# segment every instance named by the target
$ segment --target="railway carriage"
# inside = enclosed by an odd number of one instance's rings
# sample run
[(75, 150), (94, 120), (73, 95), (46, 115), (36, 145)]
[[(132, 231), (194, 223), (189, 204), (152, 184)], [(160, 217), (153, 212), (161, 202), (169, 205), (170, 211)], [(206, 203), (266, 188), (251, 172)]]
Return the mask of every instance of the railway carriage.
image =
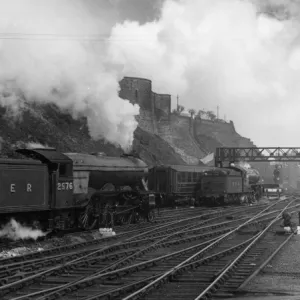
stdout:
[(157, 166), (153, 167), (149, 170), (148, 183), (149, 189), (161, 194), (164, 195), (164, 206), (175, 205), (175, 203), (181, 204), (185, 203), (192, 197), (196, 197), (196, 191), (199, 187), (200, 178), (207, 171), (211, 170), (211, 167), (199, 166), (175, 165), (166, 165), (164, 166)]

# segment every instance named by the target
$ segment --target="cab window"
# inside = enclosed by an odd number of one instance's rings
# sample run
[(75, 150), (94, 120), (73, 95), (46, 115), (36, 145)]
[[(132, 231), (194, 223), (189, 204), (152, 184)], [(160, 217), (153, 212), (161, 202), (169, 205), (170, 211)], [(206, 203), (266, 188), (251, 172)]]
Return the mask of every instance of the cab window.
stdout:
[(71, 165), (69, 164), (62, 163), (60, 164), (59, 165), (59, 177), (66, 177), (71, 176)]

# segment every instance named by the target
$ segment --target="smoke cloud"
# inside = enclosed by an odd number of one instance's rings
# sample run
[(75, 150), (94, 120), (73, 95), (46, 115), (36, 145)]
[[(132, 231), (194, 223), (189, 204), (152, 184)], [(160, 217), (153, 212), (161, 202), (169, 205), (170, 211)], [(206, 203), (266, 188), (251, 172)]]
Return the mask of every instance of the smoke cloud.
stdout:
[(95, 139), (103, 138), (125, 149), (130, 146), (133, 140), (133, 133), (137, 126), (135, 115), (139, 115), (139, 106), (123, 100), (118, 97), (120, 73), (107, 58), (107, 50), (105, 42), (111, 25), (107, 17), (95, 15), (90, 1), (58, 0), (41, 1), (37, 0), (0, 0), (0, 104), (8, 107), (16, 114), (22, 111), (24, 98), (28, 101), (53, 102), (62, 108), (70, 109), (74, 117), (83, 114), (87, 117), (90, 134)]
[(23, 226), (15, 220), (11, 219), (9, 223), (4, 226), (0, 229), (0, 238), (4, 237), (15, 241), (21, 239), (28, 239), (30, 238), (36, 240), (40, 237), (47, 235), (40, 230), (36, 229), (32, 229), (28, 227)]
[(34, 148), (45, 149), (50, 147), (46, 144), (47, 145), (44, 145), (39, 143), (33, 142), (29, 142), (27, 143), (26, 144), (26, 148), (29, 149), (36, 149)]
[(300, 103), (298, 99), (300, 92), (299, 80), (300, 76), (300, 38), (299, 14), (299, 1), (219, 0), (165, 0), (161, 10), (161, 15), (158, 20), (141, 25), (137, 22), (128, 21), (114, 26), (109, 42), (109, 59), (119, 64), (126, 76), (142, 76), (153, 80), (153, 90), (180, 96), (180, 102), (187, 108), (212, 110), (216, 112), (216, 107), (220, 107), (220, 118), (225, 114), (227, 118), (233, 120), (239, 133), (250, 138), (259, 146), (299, 146), (300, 142), (298, 136)]

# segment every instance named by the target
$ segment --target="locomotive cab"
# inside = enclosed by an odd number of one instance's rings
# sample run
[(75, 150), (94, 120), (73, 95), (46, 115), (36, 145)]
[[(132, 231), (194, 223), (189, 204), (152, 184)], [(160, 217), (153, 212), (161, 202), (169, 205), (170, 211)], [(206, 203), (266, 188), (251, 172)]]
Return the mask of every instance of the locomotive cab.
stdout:
[(16, 150), (16, 152), (33, 159), (38, 160), (47, 165), (48, 169), (49, 177), (49, 199), (48, 203), (50, 209), (62, 209), (71, 207), (73, 205), (72, 201), (73, 189), (73, 179), (72, 175), (73, 171), (73, 164), (72, 160), (63, 154), (57, 151), (53, 148), (44, 148), (42, 149), (20, 149)]

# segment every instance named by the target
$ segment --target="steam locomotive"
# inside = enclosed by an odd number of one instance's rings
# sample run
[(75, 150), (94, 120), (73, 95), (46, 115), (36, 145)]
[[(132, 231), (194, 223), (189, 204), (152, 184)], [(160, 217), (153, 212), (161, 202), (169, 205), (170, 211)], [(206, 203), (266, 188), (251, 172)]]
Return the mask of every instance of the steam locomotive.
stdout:
[(101, 222), (106, 222), (103, 218), (111, 213), (102, 214), (103, 210), (108, 210), (114, 207), (114, 215), (122, 221), (132, 216), (132, 208), (138, 205), (142, 197), (152, 197), (143, 185), (147, 177), (148, 169), (146, 164), (138, 158), (129, 155), (116, 158), (97, 153), (91, 154), (68, 153), (64, 154), (52, 149), (19, 149), (15, 151), (27, 159), (0, 159), (0, 221), (2, 225), (7, 223), (12, 217), (19, 221), (27, 222), (31, 220), (32, 225), (38, 228), (51, 230), (56, 229), (64, 230), (76, 227), (91, 229)]
[(174, 201), (178, 199), (195, 197), (198, 205), (205, 204), (211, 204), (215, 205), (245, 202), (259, 196), (256, 189), (259, 176), (257, 171), (233, 165), (228, 168), (220, 168), (196, 166), (156, 166), (149, 169), (147, 165), (141, 159), (134, 155), (124, 155), (120, 157), (109, 157), (102, 153), (83, 154), (79, 153), (61, 153), (51, 148), (43, 149), (19, 149), (15, 151), (27, 159), (0, 159), (0, 221), (2, 225), (7, 223), (12, 217), (19, 221), (30, 222), (34, 227), (48, 230), (59, 229), (63, 230), (80, 227), (86, 229), (91, 229), (102, 224), (118, 223), (122, 224), (137, 221), (142, 202), (155, 205), (155, 196), (162, 194), (164, 198), (163, 206), (174, 205)]

